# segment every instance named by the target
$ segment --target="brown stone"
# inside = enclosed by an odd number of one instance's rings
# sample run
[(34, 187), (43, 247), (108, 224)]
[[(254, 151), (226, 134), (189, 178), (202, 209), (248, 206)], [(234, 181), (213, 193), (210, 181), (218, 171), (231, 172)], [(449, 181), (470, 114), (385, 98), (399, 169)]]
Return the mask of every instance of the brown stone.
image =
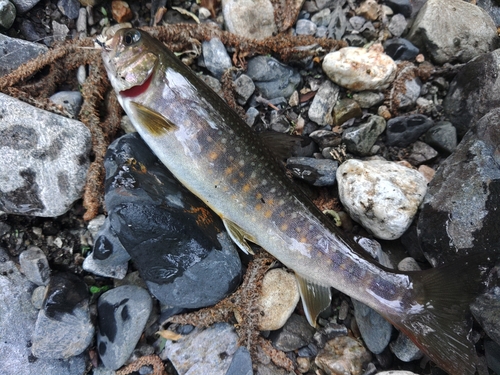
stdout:
[(123, 1), (112, 1), (111, 5), (112, 15), (113, 19), (120, 23), (126, 22), (131, 20), (133, 16), (132, 10), (130, 8), (127, 2)]

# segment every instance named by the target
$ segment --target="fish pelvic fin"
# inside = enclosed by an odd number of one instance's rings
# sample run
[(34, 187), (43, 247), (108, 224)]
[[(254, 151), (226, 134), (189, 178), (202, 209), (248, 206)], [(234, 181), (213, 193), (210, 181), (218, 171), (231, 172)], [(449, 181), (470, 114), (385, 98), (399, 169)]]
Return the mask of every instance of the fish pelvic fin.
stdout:
[(328, 286), (323, 286), (311, 281), (306, 277), (296, 274), (303, 307), (307, 319), (310, 325), (316, 328), (317, 326), (316, 320), (320, 313), (327, 309), (331, 303), (331, 288)]
[(421, 285), (420, 299), (414, 312), (410, 311), (402, 320), (388, 318), (395, 326), (409, 336), (421, 350), (429, 356), (431, 360), (444, 370), (453, 375), (470, 375), (475, 374), (478, 364), (478, 358), (474, 344), (467, 339), (472, 329), (472, 318), (469, 307), (473, 301), (486, 287), (489, 272), (495, 264), (493, 257), (479, 254), (462, 258), (451, 264), (420, 272), (410, 273), (414, 281)]
[(245, 254), (250, 254), (254, 255), (254, 252), (246, 240), (256, 243), (256, 240), (254, 236), (244, 231), (240, 226), (233, 222), (227, 219), (222, 218), (223, 223), (228, 233), (231, 238)]
[(169, 131), (173, 130), (178, 127), (163, 116), (157, 112), (139, 103), (131, 101), (130, 104), (130, 108), (133, 113), (134, 117), (137, 118), (140, 123), (145, 129), (147, 131), (154, 136), (159, 136)]

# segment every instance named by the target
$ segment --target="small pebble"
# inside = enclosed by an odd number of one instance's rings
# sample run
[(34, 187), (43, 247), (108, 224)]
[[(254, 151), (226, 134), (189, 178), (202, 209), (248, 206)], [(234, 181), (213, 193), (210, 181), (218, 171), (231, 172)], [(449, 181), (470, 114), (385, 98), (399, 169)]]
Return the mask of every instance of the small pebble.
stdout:
[(12, 26), (16, 17), (16, 7), (10, 1), (6, 0), (0, 0), (0, 28), (7, 30)]
[(414, 142), (423, 134), (431, 128), (434, 124), (433, 120), (426, 116), (418, 114), (411, 114), (413, 115), (401, 116), (391, 119), (387, 123), (387, 128), (386, 132), (387, 138), (387, 145), (392, 146), (405, 147)]
[(315, 362), (317, 366), (328, 374), (363, 374), (363, 369), (371, 359), (371, 355), (362, 345), (359, 341), (347, 336), (343, 337), (335, 338), (327, 342), (325, 348), (320, 351), (315, 359)]
[(206, 68), (218, 79), (220, 79), (225, 70), (230, 69), (232, 66), (231, 58), (230, 58), (224, 45), (219, 38), (213, 38), (209, 41), (204, 41), (202, 44), (203, 57)]
[(317, 25), (313, 22), (311, 20), (303, 19), (299, 19), (296, 23), (296, 31), (297, 35), (313, 35), (316, 33), (317, 29)]
[(28, 249), (22, 252), (19, 257), (19, 262), (23, 273), (29, 280), (37, 285), (42, 286), (47, 285), (49, 281), (50, 273), (50, 269), (47, 258), (41, 249), (35, 246), (33, 246)]
[(111, 2), (111, 11), (113, 19), (119, 23), (122, 23), (130, 21), (133, 17), (133, 13), (128, 3), (124, 1), (119, 1), (115, 0)]
[(296, 177), (302, 179), (315, 186), (329, 186), (335, 184), (336, 172), (338, 165), (338, 161), (335, 161), (327, 159), (317, 159), (305, 157), (292, 157), (287, 160), (287, 169), (291, 170), (292, 174)]
[(312, 102), (308, 111), (308, 115), (311, 121), (315, 122), (319, 125), (332, 125), (334, 122), (332, 114), (332, 111), (337, 101), (340, 91), (340, 87), (328, 80), (322, 84), (314, 97)]

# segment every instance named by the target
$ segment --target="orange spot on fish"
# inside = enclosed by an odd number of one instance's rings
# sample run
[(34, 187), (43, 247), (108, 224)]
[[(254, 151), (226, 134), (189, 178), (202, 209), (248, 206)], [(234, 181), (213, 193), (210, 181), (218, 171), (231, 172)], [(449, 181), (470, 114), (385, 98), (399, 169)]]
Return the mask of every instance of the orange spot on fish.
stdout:
[(255, 206), (255, 210), (260, 211), (262, 208), (262, 204), (258, 204)]
[(243, 192), (247, 193), (249, 192), (251, 188), (250, 184), (245, 184), (242, 189), (243, 191)]
[(289, 226), (285, 223), (286, 224), (282, 224), (280, 228), (280, 230), (284, 232), (287, 231), (288, 227)]
[(211, 151), (213, 152), (210, 152), (208, 156), (209, 160), (214, 161), (219, 157), (218, 153)]
[(263, 197), (261, 193), (257, 193), (256, 195), (256, 199), (259, 200), (261, 200)]
[(272, 215), (272, 211), (271, 210), (267, 210), (264, 215), (267, 219), (271, 218)]
[(224, 172), (226, 176), (231, 174), (233, 172), (233, 168), (231, 167), (227, 167), (229, 168), (226, 168)]
[(307, 243), (307, 238), (305, 237), (301, 237), (300, 240), (301, 243)]

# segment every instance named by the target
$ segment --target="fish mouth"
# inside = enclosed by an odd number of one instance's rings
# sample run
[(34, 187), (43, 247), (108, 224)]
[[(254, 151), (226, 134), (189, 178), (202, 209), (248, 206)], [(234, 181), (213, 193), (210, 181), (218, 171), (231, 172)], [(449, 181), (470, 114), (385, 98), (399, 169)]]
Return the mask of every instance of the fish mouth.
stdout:
[(138, 96), (145, 92), (149, 87), (152, 81), (154, 71), (156, 70), (152, 69), (148, 77), (140, 84), (119, 92), (120, 96), (128, 98)]

